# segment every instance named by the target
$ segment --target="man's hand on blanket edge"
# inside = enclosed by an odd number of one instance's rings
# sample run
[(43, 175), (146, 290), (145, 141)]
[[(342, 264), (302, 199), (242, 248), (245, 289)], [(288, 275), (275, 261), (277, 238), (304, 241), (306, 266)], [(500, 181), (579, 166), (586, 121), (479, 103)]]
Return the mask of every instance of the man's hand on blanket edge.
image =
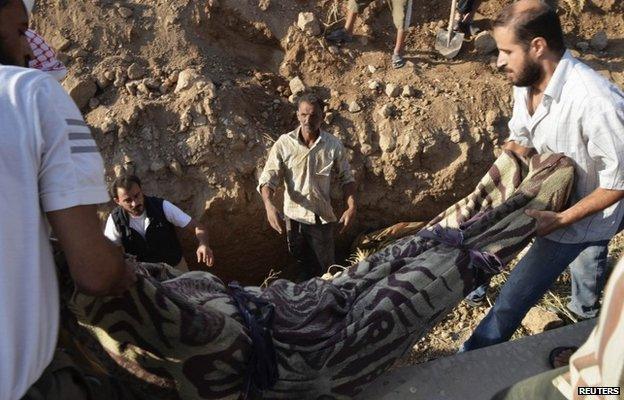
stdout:
[(340, 230), (340, 234), (344, 233), (354, 220), (356, 212), (356, 208), (354, 207), (349, 207), (344, 212), (341, 217), (338, 224), (342, 224), (342, 226)]
[(545, 236), (555, 231), (556, 230), (566, 226), (563, 216), (559, 213), (550, 211), (542, 211), (531, 209), (525, 210), (525, 214), (532, 218), (536, 219), (536, 234), (539, 236)]
[(117, 287), (113, 290), (111, 294), (115, 296), (120, 296), (128, 290), (135, 284), (137, 280), (136, 271), (136, 261), (126, 259), (124, 262), (124, 276)]
[(571, 207), (558, 213), (549, 211), (527, 210), (524, 213), (537, 220), (536, 231), (537, 235), (542, 236), (546, 235), (556, 230), (570, 225), (588, 216), (601, 211), (621, 200), (624, 199), (624, 190), (615, 189), (597, 188), (591, 193), (577, 202)]
[(501, 149), (511, 151), (521, 157), (529, 158), (536, 153), (535, 149), (531, 147), (524, 146), (513, 140), (508, 140), (502, 145)]

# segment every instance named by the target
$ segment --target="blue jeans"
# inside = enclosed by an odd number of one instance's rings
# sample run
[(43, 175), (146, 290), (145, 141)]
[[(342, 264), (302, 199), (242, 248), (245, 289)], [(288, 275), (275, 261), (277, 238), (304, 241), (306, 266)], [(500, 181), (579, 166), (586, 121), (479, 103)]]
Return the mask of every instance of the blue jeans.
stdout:
[(510, 274), (494, 305), (472, 335), (463, 345), (463, 350), (467, 351), (503, 342), (509, 340), (530, 308), (534, 306), (552, 285), (560, 274), (569, 266), (572, 277), (572, 298), (567, 308), (579, 316), (587, 318), (594, 317), (599, 309), (600, 294), (605, 285), (608, 248), (608, 241), (604, 241), (574, 244), (559, 243), (538, 236), (529, 250)]

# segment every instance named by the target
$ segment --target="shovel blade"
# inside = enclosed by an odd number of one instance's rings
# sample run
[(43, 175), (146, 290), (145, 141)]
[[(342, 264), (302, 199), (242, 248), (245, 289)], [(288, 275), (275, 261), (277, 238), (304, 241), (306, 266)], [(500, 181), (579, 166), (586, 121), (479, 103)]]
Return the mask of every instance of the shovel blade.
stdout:
[(451, 33), (450, 42), (449, 41), (449, 34), (448, 30), (444, 30), (440, 29), (437, 33), (436, 37), (435, 48), (441, 55), (448, 59), (455, 57), (459, 52), (463, 44), (464, 34), (452, 31)]

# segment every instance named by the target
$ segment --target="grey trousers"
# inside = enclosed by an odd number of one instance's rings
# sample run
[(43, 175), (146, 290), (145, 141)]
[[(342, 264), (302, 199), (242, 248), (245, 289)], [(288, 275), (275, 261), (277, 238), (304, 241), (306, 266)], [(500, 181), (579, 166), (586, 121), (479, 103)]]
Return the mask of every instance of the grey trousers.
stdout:
[(305, 224), (286, 218), (287, 237), (289, 253), (296, 259), (298, 271), (298, 281), (302, 281), (319, 276), (326, 272), (327, 268), (335, 262), (334, 223), (320, 224)]

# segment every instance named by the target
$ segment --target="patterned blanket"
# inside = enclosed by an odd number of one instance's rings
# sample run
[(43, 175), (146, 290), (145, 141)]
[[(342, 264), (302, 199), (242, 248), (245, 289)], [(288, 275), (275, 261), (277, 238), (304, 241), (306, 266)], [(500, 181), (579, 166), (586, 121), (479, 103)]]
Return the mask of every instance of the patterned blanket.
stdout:
[[(435, 324), (457, 305), (474, 286), (477, 275), (497, 272), (485, 269), (473, 256), (476, 252), (497, 259), (503, 267), (529, 243), (534, 233), (534, 221), (523, 213), (525, 209), (560, 210), (565, 206), (573, 183), (573, 167), (568, 158), (554, 154), (533, 156), (529, 161), (504, 151), (471, 194), (432, 220), (424, 229), (430, 232), (458, 232), (462, 242), (452, 243), (416, 235), (402, 237), (330, 281), (314, 279), (298, 284), (279, 279), (265, 289), (250, 287), (244, 289), (275, 305), (272, 328), (279, 378), (274, 386), (261, 395), (268, 399), (350, 399), (387, 369)], [(138, 284), (121, 298), (95, 298), (76, 293), (66, 284), (64, 294), (68, 315), (66, 327), (76, 339), (89, 347), (112, 373), (133, 385), (140, 385), (148, 398), (187, 399), (237, 399), (241, 396), (249, 363), (251, 340), (231, 293), (220, 279), (209, 273), (197, 271), (182, 273), (162, 264), (138, 264)]]

